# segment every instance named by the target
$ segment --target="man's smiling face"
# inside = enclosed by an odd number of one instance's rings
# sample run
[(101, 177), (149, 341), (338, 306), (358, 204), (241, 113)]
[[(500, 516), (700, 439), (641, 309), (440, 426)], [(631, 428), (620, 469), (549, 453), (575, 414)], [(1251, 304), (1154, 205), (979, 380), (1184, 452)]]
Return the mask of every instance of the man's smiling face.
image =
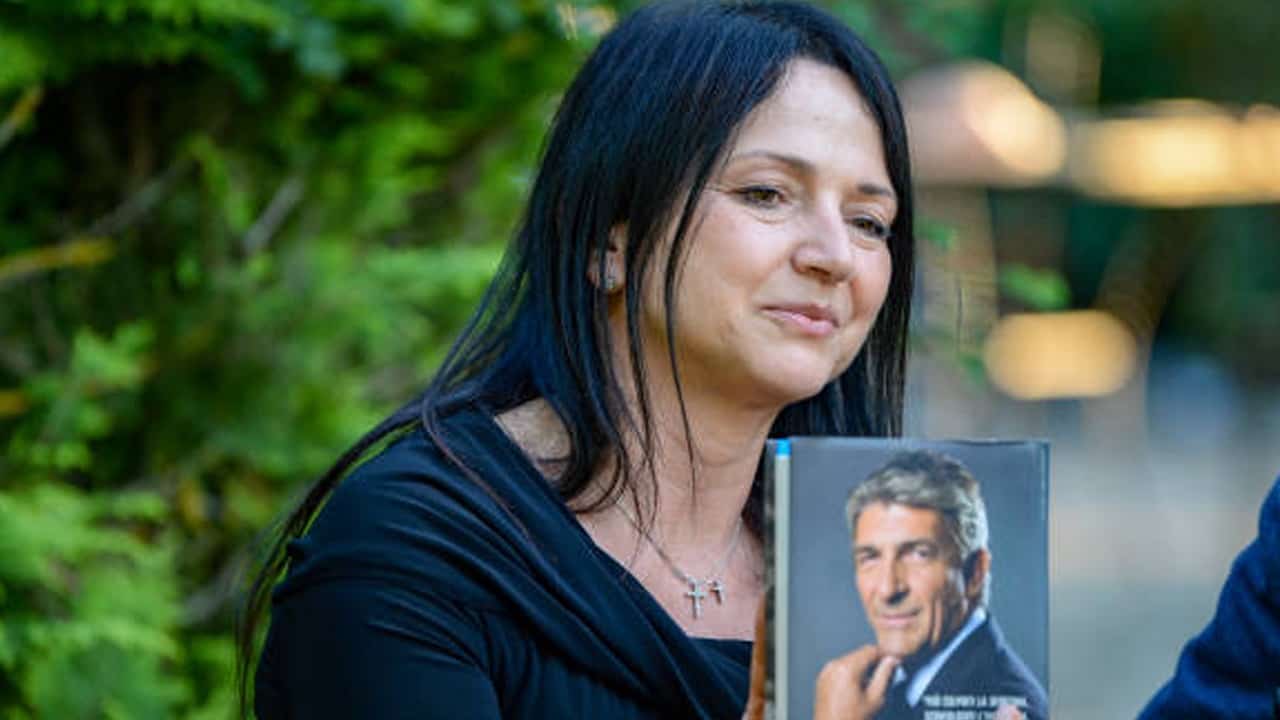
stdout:
[(968, 592), (960, 561), (945, 535), (942, 518), (936, 510), (879, 502), (867, 506), (858, 517), (853, 540), (853, 551), (858, 592), (882, 653), (905, 659), (919, 654), (930, 655), (941, 647), (965, 621), (974, 604), (976, 593)]

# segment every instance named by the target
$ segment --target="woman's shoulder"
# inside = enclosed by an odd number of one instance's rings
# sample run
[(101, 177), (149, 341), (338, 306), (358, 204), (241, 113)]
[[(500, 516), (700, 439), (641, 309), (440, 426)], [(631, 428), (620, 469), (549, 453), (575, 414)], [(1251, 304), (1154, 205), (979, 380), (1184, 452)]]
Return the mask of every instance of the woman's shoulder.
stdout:
[(429, 431), (420, 421), (401, 429), (379, 443), (378, 449), (365, 454), (336, 486), (307, 535), (324, 535), (333, 530), (346, 540), (363, 538), (366, 533), (387, 530), (387, 521), (429, 521), (428, 525), (463, 522), (470, 516), (501, 511), (501, 490), (521, 474), (522, 466), (502, 446), (502, 432), (489, 414), (476, 408), (447, 415)]
[(414, 508), (430, 499), (430, 486), (449, 476), (440, 465), (435, 448), (428, 441), (417, 424), (398, 432), (394, 438), (382, 442), (380, 447), (358, 460), (333, 489), (306, 535), (312, 537), (324, 537), (333, 533), (345, 539), (357, 539), (380, 526), (379, 520), (390, 515), (414, 512)]
[(431, 442), (421, 426), (416, 423), (379, 442), (379, 447), (358, 460), (332, 490), (304, 537), (349, 542), (366, 542), (379, 538), (389, 525), (418, 517), (443, 500), (441, 488), (456, 482), (458, 473), (446, 460), (435, 443)]
[[(500, 481), (488, 467), (481, 476), (464, 471), (418, 424), (402, 431), (350, 471), (338, 484), (305, 533), (288, 545), (290, 572), (276, 593), (276, 602), (321, 583), (340, 581), (385, 581), (440, 594), (478, 606), (492, 605), (490, 594), (464, 581), (470, 563), (480, 562), (503, 547), (508, 520), (491, 486)], [(464, 428), (450, 435), (459, 452), (474, 454), (473, 439)]]

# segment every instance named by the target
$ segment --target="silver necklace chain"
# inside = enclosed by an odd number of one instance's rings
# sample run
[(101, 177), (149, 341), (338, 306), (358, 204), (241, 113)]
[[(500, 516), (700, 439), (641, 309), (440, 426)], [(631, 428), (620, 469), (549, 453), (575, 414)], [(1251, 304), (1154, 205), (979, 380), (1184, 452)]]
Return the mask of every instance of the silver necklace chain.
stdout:
[(707, 592), (714, 593), (717, 605), (722, 605), (726, 594), (725, 585), (719, 576), (725, 570), (739, 543), (743, 522), (739, 516), (734, 532), (733, 537), (724, 555), (715, 568), (702, 579), (696, 577), (682, 570), (667, 554), (659, 544), (619, 502), (615, 506), (623, 516), (652, 547), (663, 562), (681, 582), (688, 584), (689, 588), (683, 593), (691, 602), (694, 620), (701, 618), (703, 600), (708, 597)]

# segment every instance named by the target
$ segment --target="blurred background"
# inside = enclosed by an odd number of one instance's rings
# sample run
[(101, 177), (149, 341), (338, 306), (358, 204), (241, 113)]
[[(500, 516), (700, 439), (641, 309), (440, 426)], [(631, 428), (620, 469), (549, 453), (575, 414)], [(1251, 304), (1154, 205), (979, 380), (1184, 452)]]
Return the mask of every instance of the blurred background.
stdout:
[[(246, 564), (261, 532), (349, 442), (422, 386), (483, 287), (515, 222), (556, 96), (599, 35), (633, 4), (507, 0), (9, 0), (0, 4), (0, 712), (14, 718), (230, 718), (232, 710), (230, 630)], [(1208, 619), (1231, 559), (1255, 533), (1257, 508), (1280, 464), (1280, 51), (1280, 9), (1273, 0), (1109, 2), (1102, 0), (835, 0), (825, 3), (866, 36), (895, 71), (909, 116), (920, 196), (920, 293), (913, 344), (908, 431), (933, 437), (1030, 436), (1052, 440), (1050, 689), (1057, 718), (1131, 717), (1172, 671), (1179, 646)]]

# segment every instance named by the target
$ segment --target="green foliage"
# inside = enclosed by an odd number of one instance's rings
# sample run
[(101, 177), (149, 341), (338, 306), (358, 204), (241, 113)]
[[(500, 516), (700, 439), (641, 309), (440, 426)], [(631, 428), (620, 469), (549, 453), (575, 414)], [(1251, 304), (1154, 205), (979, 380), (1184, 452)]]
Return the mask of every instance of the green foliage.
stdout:
[(594, 39), (590, 22), (564, 33), (562, 17), (586, 8), (550, 1), (326, 0), (20, 0), (0, 3), (0, 433), (0, 715), (7, 717), (228, 718), (234, 709), (230, 624), (253, 539), (346, 445), (421, 388), (482, 290), (514, 223), (555, 98)]
[(957, 239), (957, 231), (953, 226), (925, 216), (917, 216), (916, 221), (916, 231), (917, 239), (932, 244), (940, 250), (948, 251), (954, 247)]
[(1069, 308), (1071, 303), (1070, 290), (1065, 279), (1059, 272), (1052, 270), (1040, 270), (1017, 264), (1006, 264), (999, 269), (998, 281), (1001, 292), (1007, 297), (1020, 303), (1035, 311), (1053, 311)]
[(145, 534), (158, 532), (168, 513), (167, 503), (150, 492), (86, 493), (50, 481), (15, 491), (0, 491), (0, 675), (9, 678), (0, 688), (0, 701), (33, 717), (164, 717), (187, 690), (165, 667), (179, 659), (182, 652), (174, 636), (180, 610), (173, 560), (175, 544), (171, 535), (146, 539)]

